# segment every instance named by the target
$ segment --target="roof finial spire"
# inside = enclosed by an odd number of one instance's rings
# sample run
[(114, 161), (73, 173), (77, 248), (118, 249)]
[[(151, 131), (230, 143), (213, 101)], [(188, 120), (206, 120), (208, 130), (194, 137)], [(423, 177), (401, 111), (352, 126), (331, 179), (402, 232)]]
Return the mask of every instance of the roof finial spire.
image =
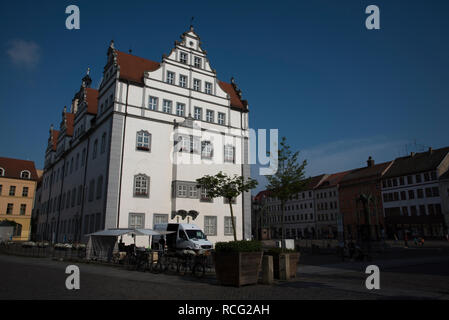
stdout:
[(89, 76), (90, 72), (90, 67), (88, 67), (86, 73), (87, 76)]
[(114, 49), (114, 40), (111, 40), (110, 43), (110, 48), (113, 49)]
[(190, 25), (190, 31), (194, 31), (193, 23), (194, 19), (193, 15), (191, 18)]

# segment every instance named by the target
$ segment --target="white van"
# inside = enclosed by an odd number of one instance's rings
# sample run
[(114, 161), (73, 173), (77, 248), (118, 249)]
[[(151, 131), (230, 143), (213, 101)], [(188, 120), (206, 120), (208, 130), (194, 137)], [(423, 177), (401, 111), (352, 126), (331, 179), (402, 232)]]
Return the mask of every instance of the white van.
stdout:
[[(174, 231), (174, 233), (168, 234), (166, 236), (166, 244), (168, 248), (179, 249), (202, 250), (207, 250), (213, 248), (212, 242), (208, 241), (206, 236), (201, 229), (197, 226), (193, 224), (165, 223), (163, 224), (154, 224), (154, 231)], [(161, 236), (153, 236), (153, 244), (159, 242)]]

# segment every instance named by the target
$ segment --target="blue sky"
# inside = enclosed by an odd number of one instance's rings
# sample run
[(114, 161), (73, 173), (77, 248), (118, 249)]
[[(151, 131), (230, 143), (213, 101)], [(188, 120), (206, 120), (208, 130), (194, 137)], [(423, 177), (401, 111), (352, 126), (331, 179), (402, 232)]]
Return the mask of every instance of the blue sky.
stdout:
[[(411, 150), (411, 143), (437, 148), (449, 145), (449, 18), (449, 1), (360, 0), (268, 1), (136, 1), (19, 1), (3, 3), (0, 24), (0, 147), (2, 156), (34, 160), (38, 168), (42, 168), (49, 127), (52, 122), (58, 128), (63, 106), (69, 104), (86, 70), (90, 66), (94, 87), (99, 83), (110, 39), (114, 39), (118, 50), (126, 51), (131, 48), (134, 54), (157, 61), (172, 48), (174, 42), (188, 27), (193, 15), (195, 28), (220, 79), (228, 82), (233, 75), (250, 105), (250, 123), (253, 128), (278, 128), (295, 150), (301, 150), (301, 155), (308, 160), (307, 174), (331, 173), (364, 165), (369, 155), (379, 162), (389, 160)], [(65, 7), (71, 4), (79, 5), (81, 13), (81, 30), (65, 29)], [(370, 31), (365, 28), (365, 8), (371, 4), (379, 5), (381, 30)]]

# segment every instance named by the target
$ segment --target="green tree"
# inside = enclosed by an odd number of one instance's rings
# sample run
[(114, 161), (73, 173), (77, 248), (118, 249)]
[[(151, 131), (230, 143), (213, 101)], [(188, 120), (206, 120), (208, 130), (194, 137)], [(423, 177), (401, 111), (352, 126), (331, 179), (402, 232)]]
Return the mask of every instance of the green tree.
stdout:
[[(279, 199), (281, 203), (282, 240), (285, 239), (285, 227), (284, 223), (285, 219), (285, 214), (284, 210), (285, 204), (292, 196), (304, 190), (308, 181), (305, 177), (304, 171), (307, 164), (305, 159), (301, 164), (299, 161), (299, 151), (293, 152), (287, 142), (285, 137), (282, 137), (279, 150), (278, 151), (278, 169), (274, 175), (267, 175), (268, 184), (267, 188), (270, 192), (271, 197)], [(282, 241), (282, 248), (285, 249), (285, 243)]]
[(247, 192), (256, 187), (258, 183), (255, 179), (249, 178), (245, 181), (244, 177), (242, 176), (235, 175), (232, 177), (220, 172), (214, 176), (207, 175), (203, 177), (196, 180), (198, 188), (202, 188), (206, 190), (207, 196), (211, 198), (223, 197), (228, 200), (230, 209), (232, 225), (233, 229), (234, 240), (237, 241), (236, 231), (233, 211), (232, 204), (233, 200), (243, 192)]

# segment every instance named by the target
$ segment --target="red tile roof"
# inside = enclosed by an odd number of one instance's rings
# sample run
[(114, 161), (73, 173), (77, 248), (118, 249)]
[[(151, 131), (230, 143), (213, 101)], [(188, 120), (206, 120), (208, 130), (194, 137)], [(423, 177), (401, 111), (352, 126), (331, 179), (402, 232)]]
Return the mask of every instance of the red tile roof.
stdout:
[(219, 86), (230, 96), (231, 104), (232, 108), (233, 107), (239, 108), (243, 110), (247, 110), (246, 102), (245, 104), (240, 98), (233, 85), (222, 81), (218, 81)]
[(446, 148), (434, 149), (434, 150), (417, 153), (413, 155), (409, 155), (404, 157), (396, 158), (391, 166), (385, 174), (384, 178), (389, 178), (423, 172), (428, 171), (435, 170), (449, 153), (449, 147), (444, 147)]
[(75, 114), (71, 113), (65, 113), (66, 121), (66, 135), (69, 136), (73, 136), (74, 128), (74, 122)]
[[(155, 71), (160, 67), (160, 63), (126, 53), (116, 50), (117, 56), (117, 62), (120, 67), (120, 79), (124, 80), (128, 80), (135, 83), (144, 84), (144, 72), (149, 71)], [(232, 84), (221, 81), (218, 81), (219, 86), (230, 96), (231, 104), (232, 107), (238, 108), (247, 111), (247, 103), (240, 98), (236, 90)]]
[(270, 191), (266, 190), (262, 190), (264, 191), (260, 191), (254, 198), (255, 201), (259, 201), (268, 197), (269, 197), (270, 193)]
[(56, 151), (57, 147), (57, 143), (59, 134), (59, 131), (55, 130), (53, 130), (52, 129), (51, 134), (52, 150), (55, 151)]
[(92, 88), (86, 88), (87, 108), (87, 112), (91, 114), (97, 114), (98, 108), (98, 91)]
[(393, 162), (391, 161), (387, 162), (386, 162), (371, 166), (372, 167), (365, 167), (357, 169), (352, 170), (351, 172), (344, 176), (342, 180), (340, 181), (343, 183), (347, 183), (356, 180), (360, 179), (376, 177), (380, 177), (390, 165)]
[(30, 180), (37, 180), (38, 178), (34, 163), (33, 161), (1, 157), (0, 158), (0, 167), (4, 169), (4, 177), (12, 178), (17, 179), (21, 179), (20, 175), (22, 171), (26, 170), (30, 172), (31, 177)]
[(326, 178), (322, 182), (318, 187), (318, 189), (327, 188), (337, 186), (344, 177), (351, 172), (353, 171), (351, 170), (347, 171), (346, 171), (333, 174), (330, 175)]
[(160, 67), (160, 63), (149, 60), (116, 50), (117, 54), (117, 62), (120, 67), (120, 79), (128, 80), (134, 82), (141, 84), (144, 84), (144, 71), (155, 71)]

